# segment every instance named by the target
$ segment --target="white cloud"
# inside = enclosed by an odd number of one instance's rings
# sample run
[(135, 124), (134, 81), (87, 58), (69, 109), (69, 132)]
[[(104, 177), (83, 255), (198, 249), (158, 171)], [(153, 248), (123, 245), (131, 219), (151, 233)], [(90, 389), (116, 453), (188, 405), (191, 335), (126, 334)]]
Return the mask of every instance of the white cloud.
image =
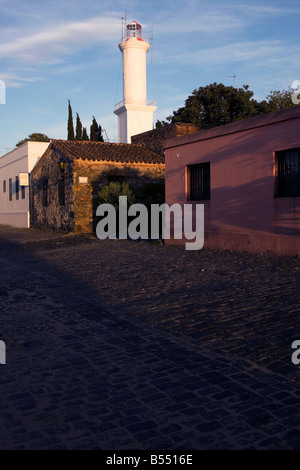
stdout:
[(27, 77), (23, 75), (7, 71), (7, 72), (0, 73), (0, 79), (4, 81), (7, 87), (13, 88), (17, 88), (28, 85), (31, 83), (34, 83), (38, 81), (42, 80), (42, 78), (37, 76), (35, 77)]
[(160, 23), (160, 26), (155, 30), (160, 30), (164, 34), (172, 34), (176, 33), (180, 40), (180, 36), (189, 35), (198, 32), (213, 34), (222, 32), (223, 31), (230, 31), (240, 29), (244, 26), (244, 20), (233, 14), (224, 13), (223, 15), (214, 11), (210, 11), (208, 12), (196, 12), (188, 14), (184, 13), (184, 19), (182, 19), (182, 15), (178, 14), (169, 15), (167, 19), (164, 23)]
[(223, 46), (204, 48), (199, 49), (191, 52), (187, 51), (181, 54), (176, 54), (172, 57), (169, 58), (170, 63), (176, 62), (199, 65), (199, 67), (228, 63), (242, 63), (266, 65), (279, 62), (289, 62), (293, 56), (295, 61), (295, 51), (291, 49), (290, 45), (281, 41), (273, 40), (262, 40), (258, 41), (248, 41), (232, 43)]
[(167, 9), (160, 10), (155, 21), (155, 30), (159, 36), (177, 34), (178, 41), (186, 36), (198, 33), (202, 33), (211, 37), (225, 33), (230, 36), (238, 32), (244, 33), (244, 29), (255, 26), (260, 22), (264, 22), (272, 18), (281, 17), (295, 12), (300, 9), (286, 2), (282, 5), (263, 5), (258, 2), (244, 2), (240, 3), (237, 1), (217, 1), (213, 2), (209, 0), (195, 1), (188, 0), (177, 2), (173, 0)]
[(297, 9), (298, 11), (298, 6), (292, 5), (288, 5), (288, 1), (279, 6), (273, 6), (275, 5), (270, 6), (264, 5), (258, 3), (256, 4), (252, 4), (252, 6), (249, 2), (244, 4), (242, 3), (237, 5), (237, 9), (245, 12), (247, 16), (251, 15), (255, 16), (259, 15), (261, 18), (264, 14), (269, 17), (270, 15), (275, 16), (281, 15), (280, 16), (289, 14)]
[(99, 16), (84, 21), (80, 21), (55, 25), (43, 25), (40, 30), (32, 34), (32, 26), (29, 30), (25, 30), (20, 34), (15, 32), (11, 29), (2, 32), (2, 37), (0, 45), (0, 57), (10, 59), (16, 59), (20, 60), (47, 64), (60, 62), (63, 55), (72, 53), (90, 45), (99, 44), (111, 41), (115, 41), (119, 34), (120, 30), (120, 19), (115, 16), (110, 17), (104, 16)]

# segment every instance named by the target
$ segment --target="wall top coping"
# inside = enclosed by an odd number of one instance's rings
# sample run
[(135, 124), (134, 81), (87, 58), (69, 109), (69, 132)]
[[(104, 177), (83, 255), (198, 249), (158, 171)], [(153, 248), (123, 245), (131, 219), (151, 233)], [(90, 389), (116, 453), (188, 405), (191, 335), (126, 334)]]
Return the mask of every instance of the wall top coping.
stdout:
[(281, 122), (298, 119), (300, 118), (300, 105), (293, 106), (294, 107), (287, 109), (264, 114), (216, 127), (204, 130), (201, 130), (184, 136), (168, 139), (163, 142), (163, 146), (164, 150), (175, 147), (210, 139), (227, 135), (241, 132), (256, 128), (272, 125)]

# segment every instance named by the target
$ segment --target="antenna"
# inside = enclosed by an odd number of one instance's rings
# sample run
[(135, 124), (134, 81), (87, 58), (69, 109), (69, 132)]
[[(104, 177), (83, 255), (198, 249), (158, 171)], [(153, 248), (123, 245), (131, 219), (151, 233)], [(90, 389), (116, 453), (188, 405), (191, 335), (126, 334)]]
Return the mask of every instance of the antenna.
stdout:
[(237, 75), (235, 73), (231, 76), (227, 76), (233, 78), (235, 79), (236, 87), (237, 91), (238, 89)]
[(127, 19), (126, 10), (125, 12), (125, 17), (122, 17), (122, 27), (121, 38), (121, 42), (125, 40), (126, 38), (126, 31), (127, 23)]
[(107, 140), (108, 143), (109, 141), (109, 140), (107, 132), (104, 128), (103, 130), (106, 136)]

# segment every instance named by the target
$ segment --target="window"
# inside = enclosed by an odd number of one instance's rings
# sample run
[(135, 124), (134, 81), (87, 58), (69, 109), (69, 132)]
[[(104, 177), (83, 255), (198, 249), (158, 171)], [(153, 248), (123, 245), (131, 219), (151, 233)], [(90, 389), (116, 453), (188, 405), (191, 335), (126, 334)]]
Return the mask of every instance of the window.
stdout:
[(12, 178), (9, 178), (9, 201), (12, 201)]
[(300, 148), (297, 149), (293, 149), (275, 152), (275, 197), (300, 197)]
[(43, 193), (43, 204), (44, 206), (48, 206), (48, 180), (44, 180), (43, 183), (43, 189), (42, 187)]
[(6, 193), (6, 180), (3, 180), (3, 193)]
[(209, 200), (210, 198), (210, 162), (200, 164), (190, 165), (187, 167), (188, 173), (188, 185), (187, 198), (192, 201)]
[(22, 186), (21, 189), (22, 195), (22, 199), (25, 199), (25, 186)]
[(65, 181), (64, 177), (63, 177), (59, 179), (58, 184), (58, 191), (59, 201), (59, 205), (65, 205)]
[(17, 175), (15, 178), (16, 195), (16, 200), (19, 200), (19, 179)]

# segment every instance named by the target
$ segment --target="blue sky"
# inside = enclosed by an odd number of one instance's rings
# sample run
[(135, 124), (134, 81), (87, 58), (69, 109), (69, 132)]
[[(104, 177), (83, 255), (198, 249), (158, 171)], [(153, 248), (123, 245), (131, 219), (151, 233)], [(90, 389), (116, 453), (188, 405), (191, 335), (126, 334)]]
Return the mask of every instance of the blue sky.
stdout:
[(175, 110), (182, 106), (194, 89), (214, 82), (235, 85), (235, 80), (232, 76), (236, 74), (239, 86), (248, 84), (256, 99), (262, 101), (271, 90), (287, 89), (293, 81), (300, 79), (300, 41), (299, 26), (300, 0), (273, 1), (181, 0), (84, 0), (0, 0), (0, 78), (6, 82), (6, 104), (0, 104), (0, 153), (4, 154), (15, 146), (17, 142), (34, 132), (44, 133), (53, 138), (67, 139), (68, 98), (71, 100), (74, 119), (77, 111), (84, 126), (90, 127), (93, 114), (105, 130), (110, 141), (117, 140), (117, 118), (113, 113), (114, 105), (122, 99), (121, 53), (117, 47), (121, 37), (122, 21), (126, 11), (128, 22), (135, 20), (142, 24), (144, 36), (150, 38), (153, 30), (153, 49), (147, 53), (147, 99), (156, 101), (157, 109), (154, 114), (154, 123), (158, 119), (163, 120)]

